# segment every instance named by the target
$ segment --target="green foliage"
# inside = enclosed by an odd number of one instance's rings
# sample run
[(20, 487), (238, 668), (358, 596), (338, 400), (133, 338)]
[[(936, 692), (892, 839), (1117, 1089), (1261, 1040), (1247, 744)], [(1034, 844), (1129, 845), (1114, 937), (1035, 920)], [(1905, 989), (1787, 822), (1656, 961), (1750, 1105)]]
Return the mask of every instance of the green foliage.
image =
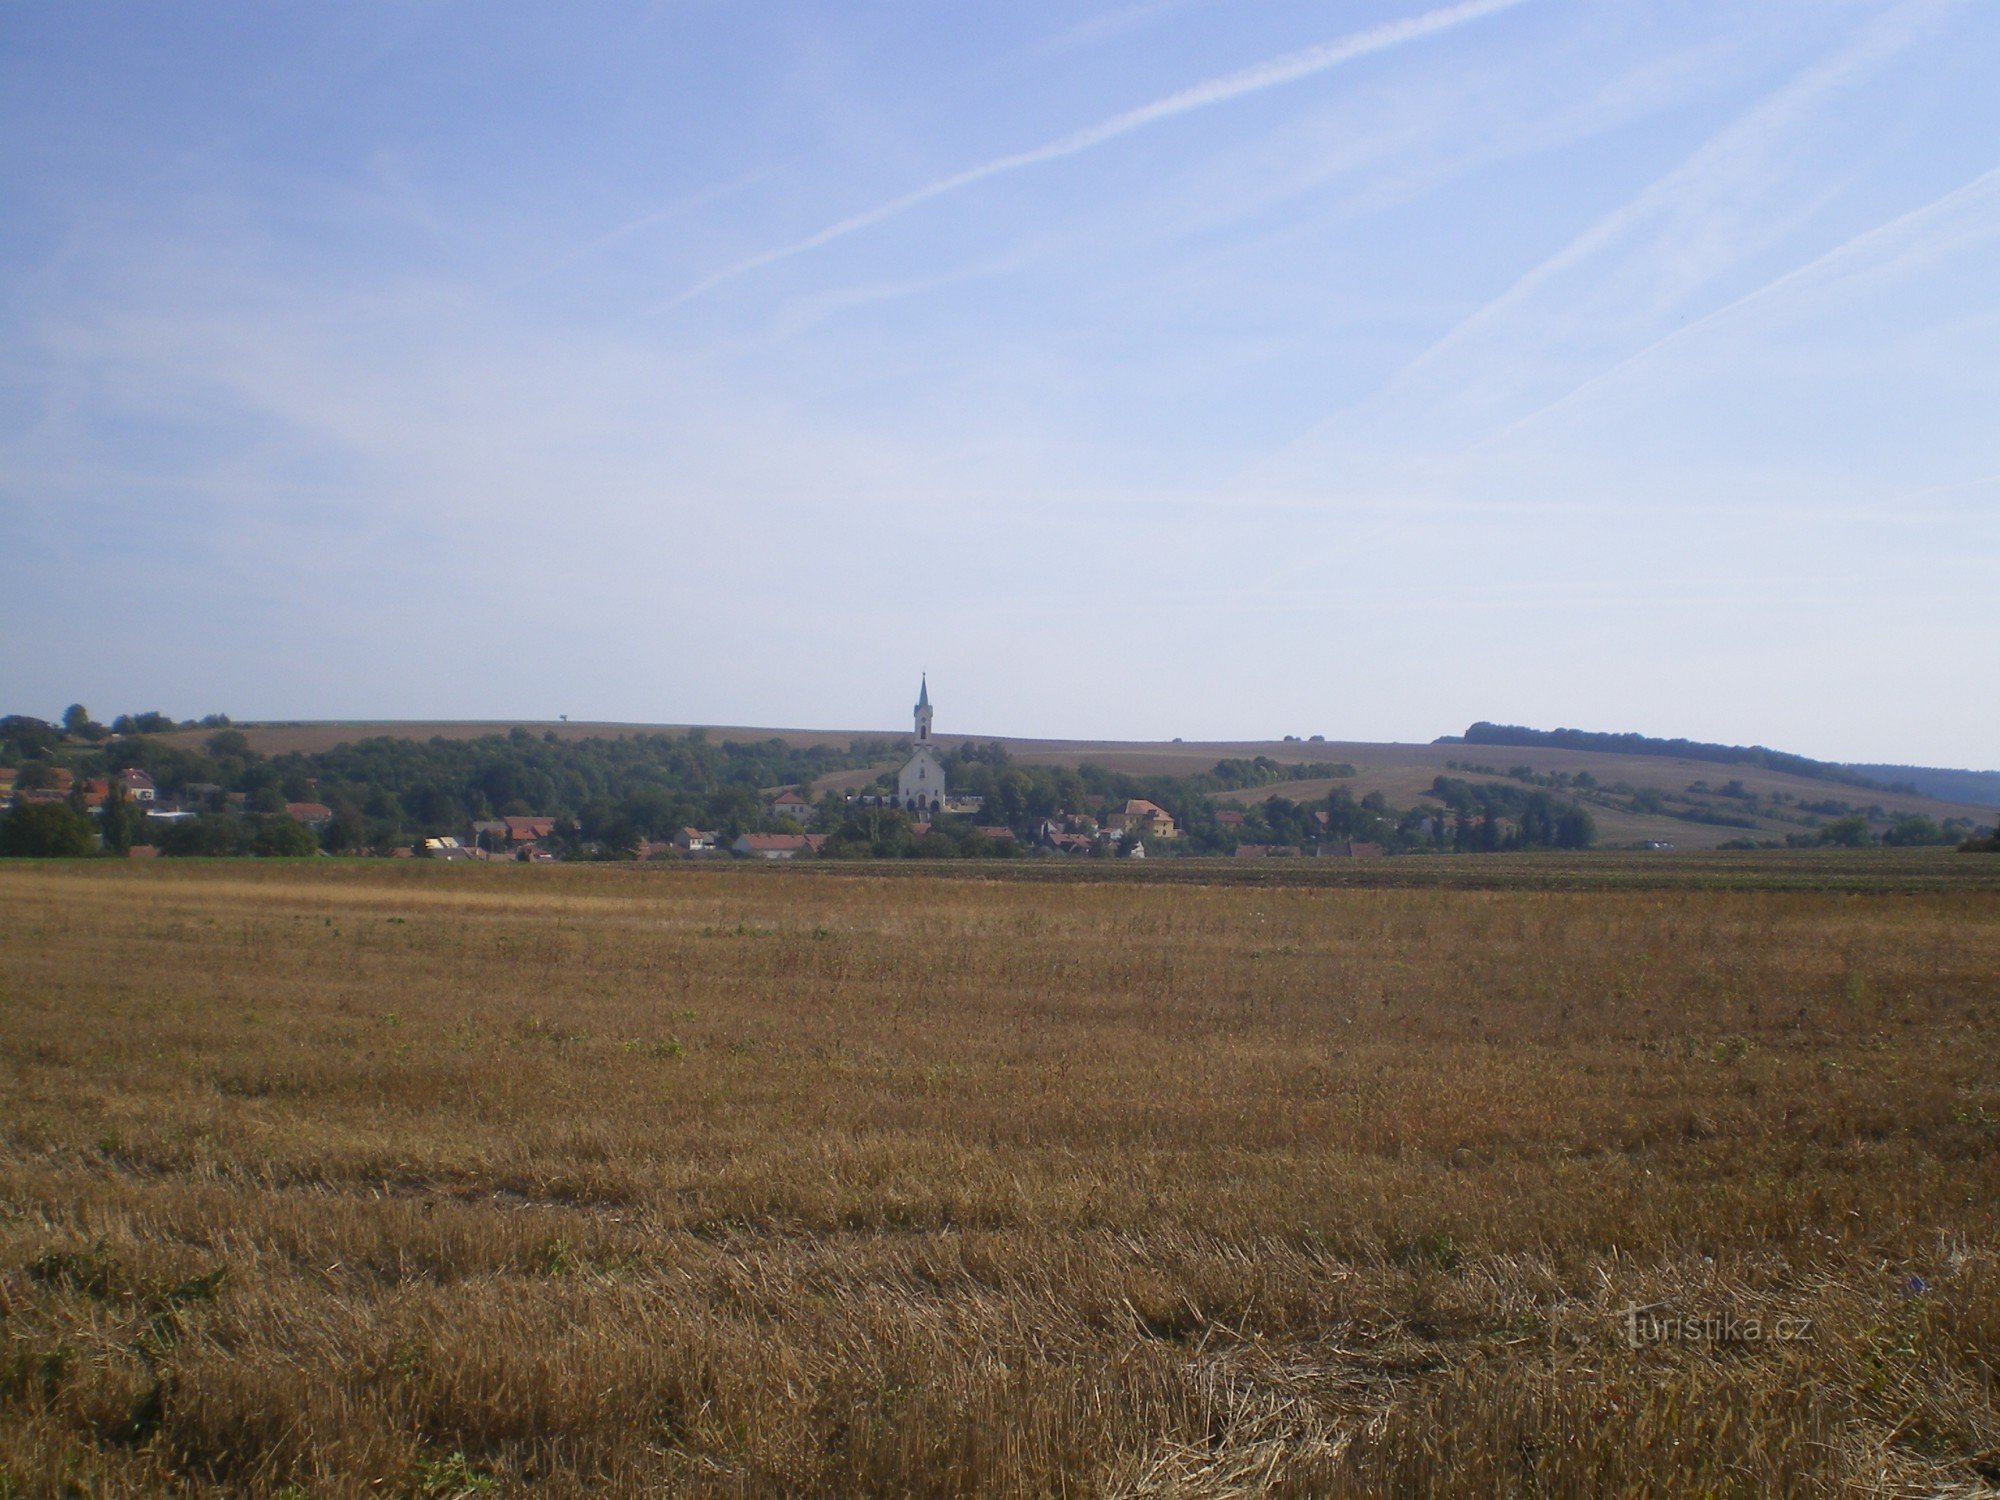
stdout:
[(202, 814), (195, 818), (177, 822), (157, 841), (161, 855), (169, 857), (220, 857), (248, 854), (256, 831), (240, 820), (219, 814)]
[(0, 857), (63, 858), (91, 855), (95, 848), (94, 829), (90, 818), (61, 803), (37, 803), (20, 803), (0, 816)]
[(269, 818), (255, 831), (250, 844), (251, 851), (259, 857), (301, 857), (316, 854), (319, 850), (319, 840), (308, 827), (281, 815)]
[(1576, 803), (1559, 798), (1544, 790), (1529, 790), (1506, 783), (1473, 783), (1441, 776), (1435, 779), (1430, 794), (1454, 812), (1459, 830), (1455, 848), (1480, 852), (1545, 848), (1578, 849), (1590, 847), (1596, 840), (1595, 822), (1588, 810)]
[(37, 758), (26, 762), (21, 766), (15, 783), (18, 790), (43, 790), (55, 787), (57, 767), (52, 760)]
[(99, 812), (98, 831), (103, 847), (107, 852), (123, 854), (132, 847), (142, 826), (143, 814), (134, 806), (121, 783), (113, 779)]
[(1910, 815), (1898, 819), (1882, 836), (1882, 843), (1893, 846), (1936, 846), (1957, 842), (1951, 834), (1929, 817), (1918, 815)]
[(72, 704), (63, 712), (62, 721), (63, 732), (69, 737), (94, 741), (102, 740), (108, 732), (102, 725), (93, 721), (87, 709), (82, 704)]
[(1821, 844), (1852, 848), (1862, 847), (1874, 842), (1867, 818), (1858, 812), (1835, 820), (1818, 830), (1817, 842)]
[(61, 743), (62, 733), (58, 728), (42, 720), (24, 715), (7, 715), (0, 718), (0, 764), (18, 764), (25, 760), (50, 754)]

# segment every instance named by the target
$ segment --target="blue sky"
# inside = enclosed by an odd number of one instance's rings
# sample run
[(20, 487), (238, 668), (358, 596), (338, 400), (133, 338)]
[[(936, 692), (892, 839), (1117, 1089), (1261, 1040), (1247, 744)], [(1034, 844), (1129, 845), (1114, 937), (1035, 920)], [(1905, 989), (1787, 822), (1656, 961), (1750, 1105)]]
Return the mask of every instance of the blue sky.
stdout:
[(1994, 766), (2000, 474), (2000, 8), (1979, 0), (1373, 3), (527, 4), (17, 5), (0, 18), (0, 709), (306, 717), (554, 717), (898, 728), (927, 668), (946, 732), (1105, 737), (1428, 739), (1479, 718), (1761, 742), (1830, 757)]

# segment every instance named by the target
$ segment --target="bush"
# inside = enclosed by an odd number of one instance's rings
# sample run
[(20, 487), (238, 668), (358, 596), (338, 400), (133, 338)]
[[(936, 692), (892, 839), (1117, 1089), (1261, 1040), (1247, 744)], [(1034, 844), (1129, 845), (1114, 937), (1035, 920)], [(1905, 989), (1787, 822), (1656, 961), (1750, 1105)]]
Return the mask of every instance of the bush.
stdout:
[(16, 806), (0, 818), (0, 856), (38, 858), (86, 857), (95, 851), (94, 828), (89, 818), (61, 803), (25, 803)]
[(251, 852), (260, 857), (303, 857), (319, 853), (319, 841), (311, 829), (287, 817), (275, 816), (264, 822), (251, 839)]
[(176, 857), (214, 857), (238, 855), (248, 852), (253, 833), (239, 820), (217, 814), (204, 814), (193, 819), (178, 822), (158, 840), (161, 856)]
[(1951, 836), (1931, 818), (1919, 815), (1912, 815), (1900, 819), (1883, 834), (1882, 841), (1885, 845), (1906, 846), (1936, 846), (1953, 842)]

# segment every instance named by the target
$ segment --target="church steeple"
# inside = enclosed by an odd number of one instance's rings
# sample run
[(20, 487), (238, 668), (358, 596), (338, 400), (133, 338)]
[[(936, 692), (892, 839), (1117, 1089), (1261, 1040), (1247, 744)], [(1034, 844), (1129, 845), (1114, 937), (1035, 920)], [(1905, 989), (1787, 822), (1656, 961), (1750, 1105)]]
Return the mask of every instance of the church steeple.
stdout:
[(927, 674), (920, 679), (920, 695), (914, 709), (915, 728), (917, 740), (921, 743), (928, 742), (930, 738), (932, 718), (932, 709), (928, 695)]

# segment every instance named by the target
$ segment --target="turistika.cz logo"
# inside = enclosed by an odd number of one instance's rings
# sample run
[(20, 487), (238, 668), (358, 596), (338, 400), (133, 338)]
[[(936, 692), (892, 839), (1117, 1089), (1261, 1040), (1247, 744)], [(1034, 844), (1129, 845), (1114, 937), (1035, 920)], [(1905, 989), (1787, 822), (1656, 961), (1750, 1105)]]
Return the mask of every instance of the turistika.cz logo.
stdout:
[(1748, 1344), (1809, 1341), (1812, 1337), (1812, 1320), (1801, 1317), (1776, 1317), (1757, 1312), (1741, 1313), (1731, 1310), (1694, 1315), (1669, 1312), (1664, 1302), (1626, 1308), (1621, 1316), (1628, 1345), (1634, 1349), (1661, 1344)]

